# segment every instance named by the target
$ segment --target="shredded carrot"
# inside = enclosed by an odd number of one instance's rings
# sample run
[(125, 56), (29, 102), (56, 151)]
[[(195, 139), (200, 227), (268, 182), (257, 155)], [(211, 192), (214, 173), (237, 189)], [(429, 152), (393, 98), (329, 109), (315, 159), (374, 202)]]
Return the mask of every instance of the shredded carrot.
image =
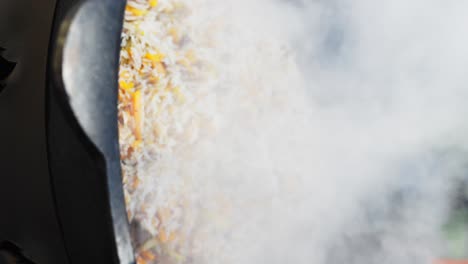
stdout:
[(135, 120), (135, 137), (137, 141), (141, 140), (142, 138), (141, 124), (142, 118), (142, 113), (141, 94), (141, 90), (137, 90), (133, 95), (133, 113)]
[(146, 53), (145, 55), (145, 59), (146, 58), (150, 60), (155, 63), (159, 63), (163, 61), (164, 57), (165, 57), (164, 54), (160, 53)]
[(164, 229), (161, 228), (158, 235), (159, 240), (163, 243), (166, 243), (168, 240), (167, 235)]
[(141, 257), (143, 257), (143, 259), (150, 261), (152, 261), (156, 259), (156, 257), (151, 251), (147, 250), (145, 251), (144, 251), (140, 253)]
[(138, 16), (142, 16), (146, 14), (147, 12), (147, 10), (143, 10), (127, 5), (126, 8), (126, 10), (132, 13), (133, 15)]
[(127, 47), (126, 50), (131, 60), (132, 56), (132, 51), (130, 47)]
[(135, 140), (132, 144), (132, 148), (134, 149), (137, 149), (141, 146), (142, 142), (142, 140), (137, 140), (139, 139)]
[(121, 91), (119, 91), (118, 94), (118, 100), (119, 102), (123, 102), (124, 98), (124, 96), (123, 96)]
[(140, 256), (138, 256), (136, 260), (137, 264), (147, 264), (147, 261)]
[(149, 77), (149, 83), (153, 85), (155, 85), (159, 82), (159, 78), (156, 76), (153, 76)]
[(138, 177), (134, 177), (134, 180), (133, 180), (131, 188), (135, 190), (139, 185), (140, 183), (140, 181)]

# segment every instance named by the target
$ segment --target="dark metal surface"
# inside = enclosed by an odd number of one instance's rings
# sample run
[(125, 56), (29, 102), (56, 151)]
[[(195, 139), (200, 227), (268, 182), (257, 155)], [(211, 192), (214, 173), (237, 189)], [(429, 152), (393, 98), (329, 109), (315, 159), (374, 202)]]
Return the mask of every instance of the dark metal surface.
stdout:
[(134, 263), (133, 250), (131, 244), (123, 194), (120, 166), (117, 119), (118, 63), (120, 48), (120, 37), (125, 5), (125, 0), (90, 0), (59, 8), (70, 8), (69, 15), (65, 17), (59, 30), (54, 30), (48, 74), (49, 79), (47, 97), (48, 101), (47, 118), (49, 164), (57, 209), (69, 258), (72, 263)]
[[(16, 245), (14, 252), (5, 247), (0, 249), (14, 255), (14, 259), (26, 258), (38, 264), (95, 263), (134, 263), (133, 250), (131, 246), (121, 181), (117, 126), (117, 80), (121, 30), (125, 0), (58, 0), (38, 1), (28, 0), (0, 0), (0, 46), (6, 48), (3, 55), (10, 61), (18, 62), (16, 68), (8, 78), (6, 90), (0, 96), (0, 118), (1, 128), (0, 167), (0, 204), (3, 213), (0, 218), (0, 245)], [(44, 92), (46, 80), (46, 67), (48, 73), (46, 123), (48, 135), (44, 134)], [(50, 178), (47, 172), (47, 156), (49, 160)], [(50, 39), (52, 44), (48, 50)], [(45, 141), (47, 135), (47, 151)]]
[(25, 255), (35, 263), (40, 264), (67, 264), (65, 250), (54, 210), (47, 165), (45, 137), (44, 104), (45, 78), (48, 46), (56, 0), (0, 0), (0, 46), (5, 49), (2, 54), (6, 59), (17, 63), (16, 67), (5, 83), (5, 89), (0, 95), (0, 249), (4, 241), (11, 241), (21, 249), (21, 254)]
[(0, 264), (14, 264), (18, 263), (25, 264), (37, 264), (32, 261), (25, 256), (24, 255), (23, 250), (16, 245), (8, 241), (3, 241), (5, 242), (0, 242)]
[(6, 84), (5, 83), (7, 79), (12, 73), (16, 65), (16, 63), (10, 61), (4, 58), (2, 55), (4, 48), (0, 47), (0, 92), (2, 91)]

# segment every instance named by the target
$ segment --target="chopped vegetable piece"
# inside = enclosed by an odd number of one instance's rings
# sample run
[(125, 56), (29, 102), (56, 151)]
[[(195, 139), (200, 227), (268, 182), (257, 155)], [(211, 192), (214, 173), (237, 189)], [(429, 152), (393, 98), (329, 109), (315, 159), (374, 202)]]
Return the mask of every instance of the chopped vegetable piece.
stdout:
[(149, 3), (150, 6), (152, 7), (156, 7), (158, 4), (158, 0), (150, 0)]
[(126, 10), (132, 13), (133, 15), (138, 16), (144, 16), (147, 12), (147, 10), (144, 10), (140, 9), (127, 5), (126, 8)]
[(162, 62), (162, 61), (164, 58), (164, 54), (160, 53), (146, 53), (145, 58), (146, 58), (152, 61), (153, 62), (158, 63)]
[(119, 84), (121, 88), (127, 91), (131, 90), (134, 87), (134, 83), (132, 82), (120, 81)]
[(141, 95), (141, 90), (137, 90), (133, 95), (133, 104), (135, 123), (135, 136), (137, 140), (137, 141), (142, 139), (141, 125), (142, 115)]

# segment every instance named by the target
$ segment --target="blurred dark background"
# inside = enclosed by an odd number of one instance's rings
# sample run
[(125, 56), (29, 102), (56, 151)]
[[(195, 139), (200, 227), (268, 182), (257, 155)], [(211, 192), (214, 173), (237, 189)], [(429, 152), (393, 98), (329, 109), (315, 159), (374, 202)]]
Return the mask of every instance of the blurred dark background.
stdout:
[[(6, 49), (2, 56), (9, 60), (17, 63), (16, 69), (7, 81), (5, 90), (0, 94), (0, 242), (10, 241), (19, 246), (30, 259), (39, 264), (67, 263), (58, 224), (55, 217), (49, 181), (46, 152), (45, 131), (45, 103), (44, 98), (45, 92), (47, 52), (55, 4), (56, 0), (0, 0), (0, 46)], [(2, 262), (0, 251), (0, 264)]]

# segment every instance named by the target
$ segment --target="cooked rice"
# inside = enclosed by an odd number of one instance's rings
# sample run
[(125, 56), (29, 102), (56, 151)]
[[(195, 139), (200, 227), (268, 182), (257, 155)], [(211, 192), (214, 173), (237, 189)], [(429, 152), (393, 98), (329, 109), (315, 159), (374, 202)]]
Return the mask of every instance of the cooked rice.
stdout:
[(194, 220), (190, 218), (190, 208), (195, 199), (189, 196), (190, 180), (179, 175), (176, 164), (171, 163), (171, 156), (179, 149), (196, 141), (200, 124), (208, 119), (205, 111), (208, 106), (200, 106), (200, 99), (208, 94), (206, 90), (211, 86), (207, 82), (203, 85), (201, 70), (207, 68), (208, 61), (200, 59), (203, 52), (194, 35), (194, 30), (187, 21), (190, 17), (190, 5), (188, 1), (168, 0), (159, 2), (155, 0), (129, 0), (125, 12), (125, 21), (123, 30), (119, 79), (119, 125), (121, 156), (121, 164), (123, 171), (123, 180), (128, 216), (132, 226), (132, 232), (138, 263), (186, 263), (191, 244), (188, 238), (193, 229)]
[[(245, 240), (263, 216), (253, 215), (260, 208), (267, 208), (271, 203), (276, 177), (272, 181), (269, 173), (257, 173), (256, 155), (239, 159), (238, 155), (248, 154), (241, 148), (257, 143), (258, 127), (268, 127), (273, 117), (277, 120), (299, 107), (286, 108), (285, 103), (291, 95), (301, 97), (297, 91), (291, 92), (291, 74), (297, 72), (286, 58), (284, 48), (277, 38), (270, 37), (278, 33), (252, 29), (252, 25), (239, 16), (228, 15), (236, 1), (194, 0), (129, 0), (126, 11), (121, 54), (119, 98), (119, 120), (121, 155), (126, 202), (138, 263), (241, 263), (239, 254), (230, 254), (234, 251), (245, 253)], [(246, 186), (235, 186), (233, 179), (254, 183), (246, 194)], [(265, 132), (277, 133), (275, 126)], [(294, 179), (286, 173), (281, 173), (289, 180)], [(237, 241), (227, 243), (226, 238)], [(245, 215), (249, 215), (249, 221), (245, 221)], [(288, 101), (299, 102), (300, 98)], [(234, 167), (229, 162), (239, 165)]]

